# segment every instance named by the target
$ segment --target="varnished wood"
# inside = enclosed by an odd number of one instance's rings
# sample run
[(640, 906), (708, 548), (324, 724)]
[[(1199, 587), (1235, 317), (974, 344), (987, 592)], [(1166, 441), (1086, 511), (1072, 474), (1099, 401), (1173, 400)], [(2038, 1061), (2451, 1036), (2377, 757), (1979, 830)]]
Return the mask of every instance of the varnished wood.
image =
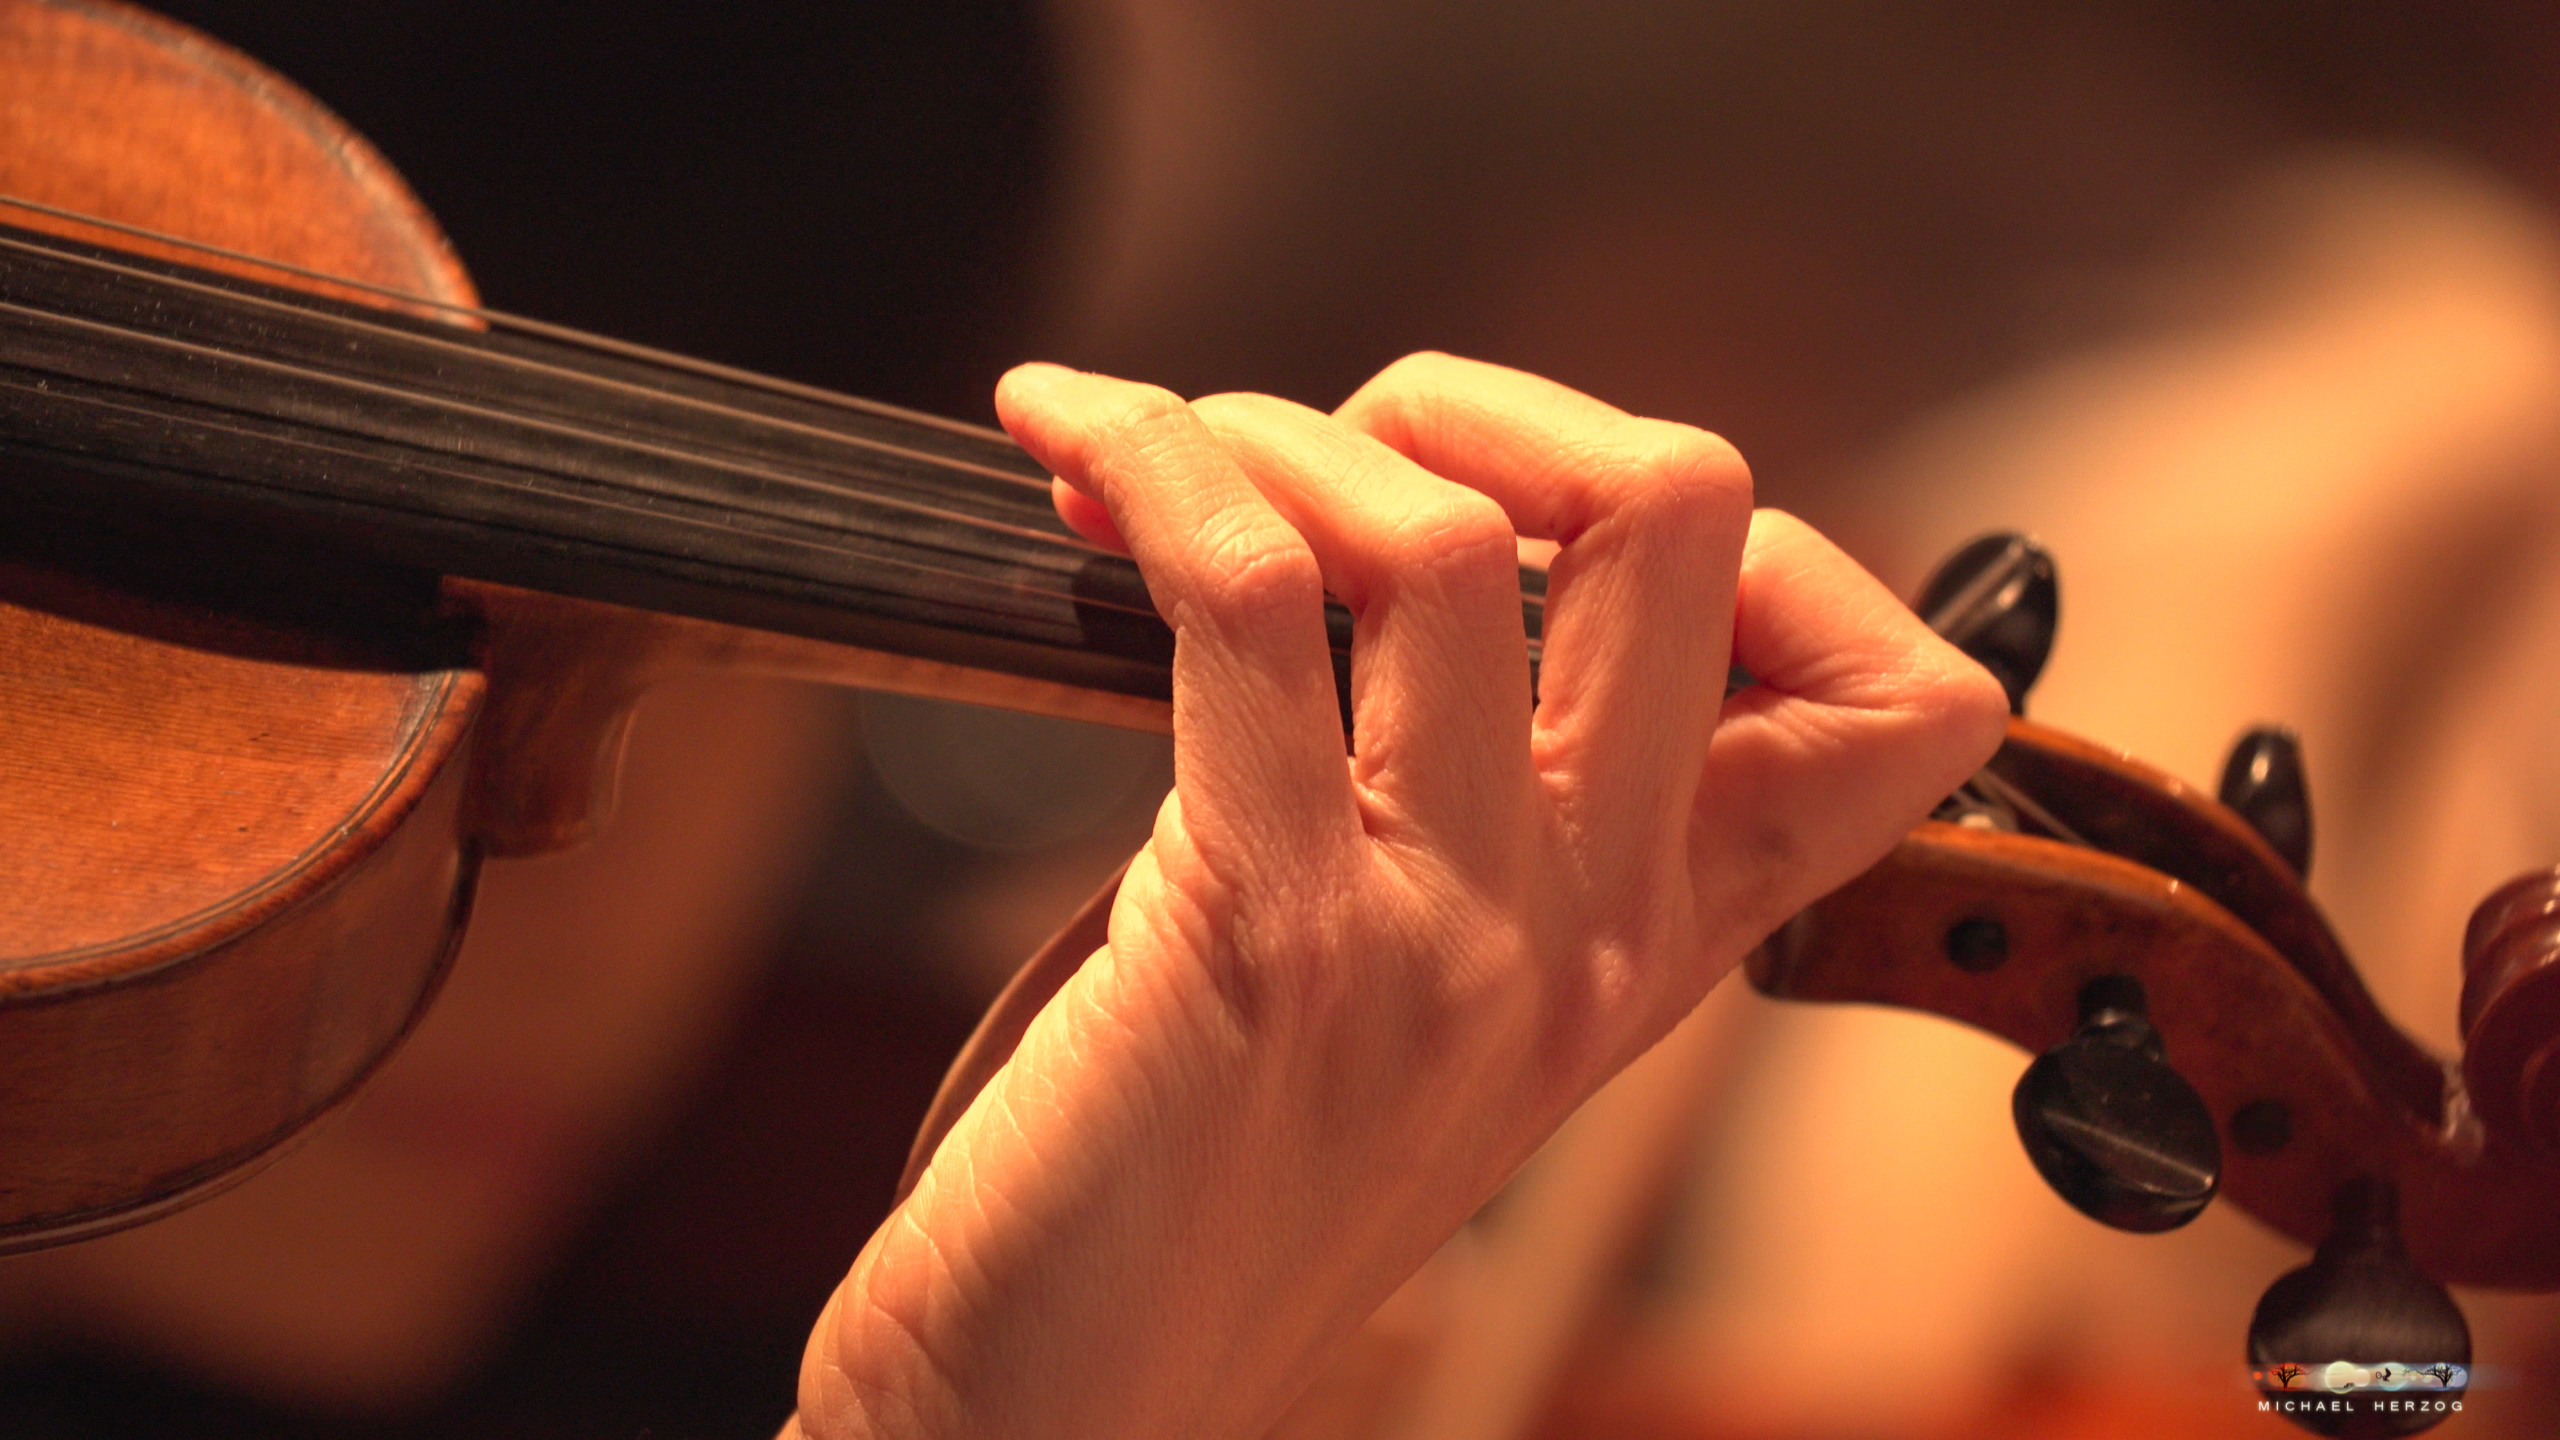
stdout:
[[(2446, 1282), (2521, 1289), (2560, 1289), (2560, 1159), (2517, 1125), (2484, 1123), (2450, 1062), (2434, 1060), (2443, 1098), (2429, 1104), (2407, 1098), (2400, 1070), (2381, 1065), (2324, 981), (2195, 885), (2102, 850), (2027, 835), (1926, 823), (1881, 863), (1784, 926), (1749, 963), (1753, 983), (1778, 998), (1897, 1005), (1961, 1020), (2038, 1053), (2064, 1040), (2078, 1023), (2081, 987), (2103, 974), (2139, 979), (2170, 1062), (2202, 1095), (2225, 1133), (2221, 1199), (2310, 1244), (2328, 1234), (2333, 1196), (2346, 1181), (2373, 1175), (2397, 1182), (2407, 1244), (2421, 1267)], [(1946, 937), (1972, 919), (1996, 922), (2006, 936), (2006, 960), (1979, 974), (1952, 963)], [(2253, 1152), (2231, 1129), (2243, 1106), (2281, 1104), (2291, 1132), (2280, 1148)], [(2041, 746), (2049, 733), (2013, 725), (2010, 746)], [(2099, 752), (2072, 741), (2080, 759)]]
[[(469, 305), (477, 298), (449, 246), (405, 184), (368, 143), (296, 87), (228, 47), (149, 12), (110, 0), (7, 0), (0, 11), (0, 193), (445, 302)], [(122, 248), (154, 248), (114, 232), (25, 216), (21, 222)]]
[(351, 859), (338, 851), (343, 833), (402, 815), (415, 796), (395, 797), (404, 770), (439, 758), (457, 739), (440, 721), (464, 681), (454, 672), (403, 673), (337, 667), (312, 654), (312, 636), (289, 637), (302, 656), (282, 659), (241, 633), (248, 625), (116, 592), (84, 578), (15, 564), (0, 571), (0, 859), (12, 902), (0, 915), (0, 996), (106, 976), (206, 948), (332, 881)]
[(631, 707), (650, 686), (691, 671), (728, 670), (970, 703), (1159, 733), (1170, 732), (1171, 705), (1159, 699), (1093, 690), (821, 640), (460, 579), (444, 581), (448, 612), (472, 620), (481, 635), (476, 654), (492, 686), (469, 811), (471, 828), (491, 854), (516, 855), (563, 848), (590, 834), (610, 812), (616, 762)]
[[(62, 550), (49, 536), (0, 569), (0, 1036), (0, 1249), (131, 1222), (236, 1178), (352, 1090), (423, 1008), (457, 937), (474, 867), (459, 830), (462, 752), (483, 684), (477, 673), (441, 664), (386, 668), (381, 646), (130, 590), (91, 571), (29, 563), (29, 552)], [(81, 0), (0, 0), (0, 191), (464, 304), (474, 297), (441, 236), (371, 149), (300, 92), (203, 37), (128, 7)], [(160, 577), (186, 589), (183, 559), (159, 566)], [(197, 554), (194, 564), (221, 567), (238, 557)]]
[[(457, 579), (405, 605), (400, 572), (375, 561), (310, 566), (308, 532), (270, 542), (221, 506), (153, 512), (126, 493), (89, 505), (83, 490), (110, 483), (57, 457), (0, 459), (0, 860), (11, 902), (0, 910), (1, 1247), (67, 1238), (152, 1214), (229, 1178), (345, 1096), (418, 1015), (459, 932), (478, 858), (572, 845), (603, 819), (629, 709), (651, 684), (699, 668), (741, 668), (1163, 731), (1167, 702), (939, 660)], [(13, 208), (9, 220), (86, 242), (380, 305), (371, 285), (463, 307), (475, 298), (440, 234), (370, 147), (294, 88), (220, 45), (141, 11), (95, 0), (0, 0), (0, 193), (96, 217), (95, 225)], [(140, 227), (256, 260), (137, 240), (116, 225)], [(345, 278), (347, 285), (302, 281), (259, 260)], [(349, 585), (390, 596), (350, 615)], [(972, 432), (951, 442), (962, 450), (1004, 443)]]
[(2552, 1160), (2560, 1162), (2560, 868), (2520, 876), (2485, 899), (2476, 909), (2464, 938), (2465, 983), (2460, 1008), (2465, 1044), (2463, 1068), (2471, 1099), (2486, 1123), (2503, 1133), (2518, 1134)]
[[(368, 1076), (424, 1010), (460, 937), (474, 868), (456, 841), (463, 766), (446, 764), (455, 726), (413, 755), (360, 820), (364, 828), (324, 853), (332, 863), (291, 873), (254, 900), (207, 917), (206, 924), (121, 950), (96, 945), (68, 957), (14, 964), (0, 1012), (0, 1187), (0, 1249), (66, 1240), (133, 1223), (243, 1179)], [(476, 688), (478, 677), (464, 673), (446, 683)]]
[(2383, 1014), (2299, 876), (2239, 815), (2176, 777), (2107, 746), (2021, 720), (2012, 723), (2010, 740), (1986, 767), (2038, 797), (2080, 838), (2096, 848), (2195, 886), (2255, 932), (2321, 993), (2327, 1006), (2352, 1035), (2375, 1084), (2396, 1103), (2434, 1124), (2443, 1120), (2445, 1065), (2397, 1029)]

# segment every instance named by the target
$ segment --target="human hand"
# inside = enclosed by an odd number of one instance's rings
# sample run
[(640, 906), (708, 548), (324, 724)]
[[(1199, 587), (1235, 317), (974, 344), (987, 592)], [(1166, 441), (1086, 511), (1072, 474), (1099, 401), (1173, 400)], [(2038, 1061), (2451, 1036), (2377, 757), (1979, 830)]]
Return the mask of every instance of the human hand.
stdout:
[[(840, 1286), (810, 1339), (796, 1425), (803, 1436), (1251, 1436), (1270, 1424), (1332, 1345), (1479, 1206), (1581, 1100), (1664, 1033), (1774, 925), (1872, 862), (1997, 745), (2006, 711), (1998, 687), (1800, 521), (1752, 509), (1747, 471), (1723, 441), (1688, 427), (1637, 418), (1534, 376), (1440, 356), (1416, 356), (1382, 373), (1331, 417), (1262, 396), (1218, 396), (1188, 405), (1159, 390), (1041, 365), (1014, 370), (997, 392), (1003, 423), (1055, 475), (1068, 523), (1135, 556), (1174, 632), (1176, 786), (1115, 902), (1107, 943), (1042, 1012)], [(1536, 709), (1520, 622), (1514, 536), (1556, 540)], [(1320, 603), (1330, 589), (1354, 612), (1354, 753), (1345, 759)], [(1726, 698), (1734, 661), (1760, 682)]]

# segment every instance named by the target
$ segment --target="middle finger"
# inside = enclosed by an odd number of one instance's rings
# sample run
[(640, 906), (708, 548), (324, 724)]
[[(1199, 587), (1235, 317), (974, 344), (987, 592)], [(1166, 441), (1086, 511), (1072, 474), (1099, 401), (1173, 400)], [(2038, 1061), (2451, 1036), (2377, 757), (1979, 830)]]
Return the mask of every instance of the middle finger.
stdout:
[(1222, 395), (1194, 405), (1255, 485), (1310, 544), (1330, 588), (1355, 615), (1353, 652), (1354, 772), (1373, 834), (1386, 838), (1407, 832), (1483, 862), (1522, 834), (1535, 784), (1530, 754), (1531, 689), (1515, 536), (1503, 509), (1489, 497), (1436, 475), (1322, 413), (1264, 395)]

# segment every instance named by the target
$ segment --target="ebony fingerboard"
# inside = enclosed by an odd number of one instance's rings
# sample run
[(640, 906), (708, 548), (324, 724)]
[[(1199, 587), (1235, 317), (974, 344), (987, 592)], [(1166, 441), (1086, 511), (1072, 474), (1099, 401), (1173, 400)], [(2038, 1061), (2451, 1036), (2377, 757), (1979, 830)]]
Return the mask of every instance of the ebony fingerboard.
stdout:
[[(1044, 471), (1002, 434), (477, 311), (450, 318), (355, 304), (0, 226), (0, 449), (49, 462), (8, 483), (45, 485), (47, 505), (124, 511), (138, 505), (262, 517), (353, 554), (412, 567), (858, 645), (1032, 678), (1160, 699), (1170, 694), (1171, 637), (1130, 561), (1086, 546), (1054, 517)], [(1523, 620), (1534, 649), (1543, 611), (1543, 574), (1523, 571)], [(1347, 677), (1350, 617), (1336, 604), (1327, 612), (1339, 671)]]

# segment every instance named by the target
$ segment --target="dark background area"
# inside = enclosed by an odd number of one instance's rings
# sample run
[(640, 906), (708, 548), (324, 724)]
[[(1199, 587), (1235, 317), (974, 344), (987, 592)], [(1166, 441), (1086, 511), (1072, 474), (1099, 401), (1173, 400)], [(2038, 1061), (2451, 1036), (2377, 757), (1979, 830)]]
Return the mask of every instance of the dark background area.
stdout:
[(1031, 6), (1023, 0), (712, 5), (653, 0), (624, 4), (264, 0), (180, 0), (151, 7), (235, 46), (313, 93), (381, 149), (440, 221), (491, 306), (898, 403), (977, 417), (1019, 338), (1033, 289), (1032, 242), (1049, 206), (1050, 80)]
[[(985, 421), (993, 379), (1020, 355), (1038, 289), (1036, 240), (1051, 211), (1052, 81), (1029, 3), (533, 4), (186, 0), (152, 7), (237, 47), (310, 91), (373, 142), (421, 195), (492, 306), (925, 410)], [(968, 849), (911, 821), (857, 763), (838, 798), (836, 833), (805, 910), (729, 1051), (685, 1113), (605, 1205), (488, 1369), (427, 1413), (398, 1421), (296, 1417), (110, 1356), (58, 1355), (0, 1368), (0, 1428), (15, 1440), (55, 1437), (637, 1437), (696, 1440), (770, 1436), (788, 1407), (810, 1321), (885, 1208), (915, 1122), (975, 1014), (920, 967), (932, 941), (902, 905), (972, 862)]]

